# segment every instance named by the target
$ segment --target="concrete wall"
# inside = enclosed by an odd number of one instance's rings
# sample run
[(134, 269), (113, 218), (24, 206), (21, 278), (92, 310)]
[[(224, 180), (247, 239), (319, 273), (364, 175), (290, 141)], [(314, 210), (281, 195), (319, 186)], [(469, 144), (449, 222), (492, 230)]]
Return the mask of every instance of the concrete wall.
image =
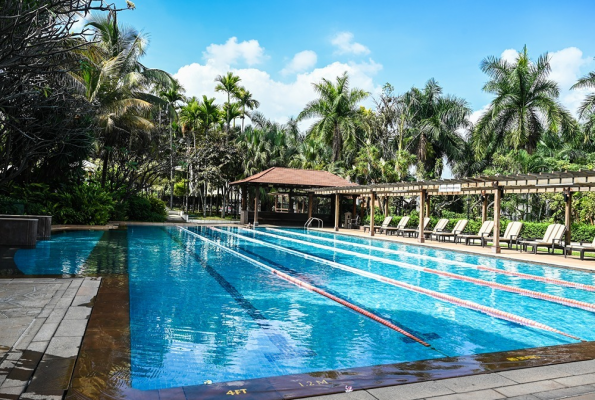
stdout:
[(7, 218), (30, 219), (36, 219), (38, 222), (37, 240), (46, 240), (50, 239), (51, 235), (52, 216), (40, 215), (6, 215), (0, 214), (0, 218)]
[(0, 246), (35, 248), (37, 240), (38, 223), (38, 219), (12, 218), (0, 218)]

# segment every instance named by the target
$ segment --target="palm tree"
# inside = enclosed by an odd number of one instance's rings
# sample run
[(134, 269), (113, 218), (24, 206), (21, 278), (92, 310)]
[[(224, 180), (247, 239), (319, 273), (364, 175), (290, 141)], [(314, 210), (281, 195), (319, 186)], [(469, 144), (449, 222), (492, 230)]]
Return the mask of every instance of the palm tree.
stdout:
[(186, 98), (182, 95), (185, 91), (177, 79), (173, 79), (172, 84), (170, 88), (165, 88), (159, 91), (159, 96), (167, 102), (167, 108), (166, 106), (167, 113), (170, 119), (169, 127), (170, 157), (170, 209), (173, 208), (174, 181), (173, 177), (174, 173), (173, 158), (173, 141), (172, 124), (178, 119), (178, 115), (176, 107), (177, 102), (184, 100)]
[(558, 85), (548, 78), (551, 68), (547, 53), (539, 57), (536, 63), (530, 61), (526, 46), (513, 63), (492, 56), (482, 60), (481, 70), (491, 78), (483, 87), (484, 91), (495, 95), (488, 109), (478, 122), (473, 137), (473, 147), (478, 158), (485, 158), (487, 149), (497, 150), (524, 149), (531, 155), (536, 149), (541, 136), (548, 130), (571, 137), (575, 131), (575, 124), (572, 117), (557, 100), (559, 93)]
[[(595, 92), (587, 95), (578, 110), (579, 112), (579, 118), (585, 122), (584, 129), (585, 137), (585, 141), (595, 133)], [(577, 83), (570, 88), (572, 89), (586, 88), (595, 89), (595, 72), (591, 72), (587, 75), (579, 79)]]
[[(450, 165), (461, 158), (461, 154), (464, 147), (464, 139), (456, 132), (468, 125), (467, 119), (471, 111), (465, 100), (452, 96), (442, 96), (442, 89), (435, 80), (430, 79), (423, 89), (413, 88), (403, 96), (400, 112), (403, 113), (403, 120), (399, 122), (400, 126), (405, 128), (404, 136), (407, 142), (406, 149), (418, 157), (418, 177), (423, 178), (440, 178), (443, 167), (442, 161), (445, 157)], [(399, 144), (404, 139), (399, 138)]]
[(85, 60), (81, 65), (81, 69), (72, 75), (84, 86), (86, 100), (98, 105), (96, 117), (103, 149), (103, 164), (101, 186), (105, 187), (111, 149), (125, 135), (130, 139), (133, 134), (147, 135), (154, 126), (151, 112), (155, 106), (162, 106), (167, 103), (156, 95), (150, 94), (156, 85), (168, 91), (174, 79), (164, 71), (144, 67), (138, 60), (144, 55), (147, 41), (145, 36), (131, 28), (118, 25), (115, 16), (111, 13), (106, 17), (95, 17), (88, 25), (94, 29), (96, 42), (83, 52)]
[(247, 90), (243, 88), (240, 88), (234, 97), (238, 100), (238, 102), (242, 109), (241, 114), (242, 124), (241, 131), (244, 132), (244, 121), (246, 113), (246, 108), (253, 110), (259, 107), (260, 103), (252, 97), (252, 94)]
[(223, 105), (222, 112), (222, 119), (224, 119), (228, 128), (229, 133), (229, 127), (233, 119), (234, 122), (234, 129), (235, 127), (235, 119), (242, 116), (242, 111), (239, 103), (231, 103), (227, 102)]
[[(241, 80), (241, 78), (233, 74), (233, 72), (229, 72), (224, 75), (218, 75), (215, 80), (216, 82), (220, 82), (216, 85), (215, 90), (217, 92), (223, 92), (227, 93), (227, 104), (231, 103), (231, 97), (237, 95), (239, 88), (238, 84)], [(226, 119), (227, 123), (227, 132), (229, 132), (231, 119), (229, 113), (228, 114)]]
[(349, 89), (349, 79), (347, 73), (345, 73), (336, 79), (336, 85), (324, 78), (321, 83), (314, 84), (315, 91), (319, 94), (319, 98), (308, 103), (297, 119), (299, 121), (310, 118), (317, 117), (321, 118), (310, 127), (310, 135), (320, 138), (327, 144), (332, 144), (332, 163), (340, 160), (344, 142), (353, 141), (357, 125), (359, 121), (359, 112), (358, 103), (368, 97), (369, 93), (360, 89)]

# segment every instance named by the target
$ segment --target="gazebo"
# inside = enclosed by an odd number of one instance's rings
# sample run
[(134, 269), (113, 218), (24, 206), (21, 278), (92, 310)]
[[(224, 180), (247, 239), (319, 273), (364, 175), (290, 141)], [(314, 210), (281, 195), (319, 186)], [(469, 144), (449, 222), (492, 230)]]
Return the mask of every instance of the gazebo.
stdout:
[[(233, 186), (239, 185), (241, 189), (241, 205), (240, 220), (243, 225), (253, 220), (255, 226), (259, 221), (266, 222), (297, 224), (304, 223), (311, 217), (317, 217), (330, 222), (336, 204), (329, 200), (330, 213), (323, 212), (317, 208), (316, 200), (321, 198), (332, 199), (332, 196), (326, 194), (316, 195), (312, 192), (307, 192), (306, 189), (337, 187), (352, 187), (357, 185), (327, 171), (311, 170), (276, 167), (273, 167), (241, 180), (229, 184)], [(272, 207), (263, 210), (259, 195), (262, 188), (266, 188), (269, 195), (273, 196)], [(251, 189), (254, 194), (254, 208), (251, 213), (248, 209), (248, 194)], [(354, 204), (357, 196), (353, 196)]]

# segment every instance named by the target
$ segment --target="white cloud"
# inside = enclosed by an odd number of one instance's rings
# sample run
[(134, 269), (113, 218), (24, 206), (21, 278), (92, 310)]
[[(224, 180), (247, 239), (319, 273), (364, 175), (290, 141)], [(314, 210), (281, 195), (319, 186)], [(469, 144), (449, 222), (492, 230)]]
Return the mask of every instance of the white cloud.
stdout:
[[(259, 110), (268, 118), (285, 124), (290, 116), (296, 117), (306, 104), (317, 97), (312, 84), (320, 82), (324, 78), (333, 81), (345, 72), (349, 74), (351, 87), (361, 88), (375, 94), (379, 93), (382, 88), (374, 83), (374, 76), (382, 69), (382, 65), (371, 60), (360, 62), (351, 62), (345, 63), (337, 62), (306, 72), (298, 73), (292, 82), (281, 82), (274, 79), (265, 71), (254, 68), (233, 68), (230, 63), (222, 63), (220, 53), (207, 51), (204, 56), (208, 58), (204, 64), (195, 63), (182, 67), (175, 75), (186, 89), (186, 95), (191, 96), (202, 96), (215, 97), (220, 104), (227, 100), (225, 95), (214, 91), (216, 76), (231, 71), (242, 79), (240, 84), (248, 89), (261, 104)], [(362, 104), (370, 108), (373, 102), (369, 99)], [(225, 59), (234, 61), (235, 58), (226, 56)], [(219, 45), (212, 45), (208, 48), (218, 48)]]
[(513, 49), (507, 49), (502, 52), (501, 57), (504, 60), (509, 63), (513, 63), (517, 60), (518, 54), (517, 50)]
[(287, 75), (298, 72), (302, 72), (307, 70), (315, 66), (317, 61), (317, 54), (313, 51), (309, 50), (305, 50), (296, 54), (293, 58), (281, 71), (281, 75)]
[(218, 65), (234, 65), (241, 61), (243, 61), (249, 66), (260, 64), (267, 58), (264, 52), (264, 48), (260, 46), (258, 41), (256, 40), (243, 41), (239, 43), (237, 37), (232, 37), (224, 44), (211, 44), (203, 53), (203, 57), (210, 63)]
[(336, 54), (349, 54), (362, 55), (369, 54), (370, 50), (365, 46), (359, 43), (353, 41), (354, 35), (350, 32), (339, 32), (331, 41), (332, 44), (337, 47)]

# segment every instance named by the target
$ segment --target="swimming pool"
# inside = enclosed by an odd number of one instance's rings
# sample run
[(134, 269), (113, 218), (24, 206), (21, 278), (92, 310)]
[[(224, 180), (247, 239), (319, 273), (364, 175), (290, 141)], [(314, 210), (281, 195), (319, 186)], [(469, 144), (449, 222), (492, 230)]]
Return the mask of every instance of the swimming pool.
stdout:
[[(125, 269), (104, 268), (106, 238), (91, 235), (83, 239), (75, 233), (66, 233), (44, 245), (44, 258), (30, 250), (17, 252), (16, 263), (23, 272), (36, 274), (116, 272), (128, 274), (130, 297), (131, 378), (133, 387), (144, 390), (201, 384), (206, 381), (221, 382), (439, 358), (590, 341), (595, 340), (595, 291), (595, 274), (415, 246), (301, 229), (275, 229), (143, 227), (135, 226), (112, 237), (127, 252)], [(69, 242), (80, 244), (69, 251)]]

